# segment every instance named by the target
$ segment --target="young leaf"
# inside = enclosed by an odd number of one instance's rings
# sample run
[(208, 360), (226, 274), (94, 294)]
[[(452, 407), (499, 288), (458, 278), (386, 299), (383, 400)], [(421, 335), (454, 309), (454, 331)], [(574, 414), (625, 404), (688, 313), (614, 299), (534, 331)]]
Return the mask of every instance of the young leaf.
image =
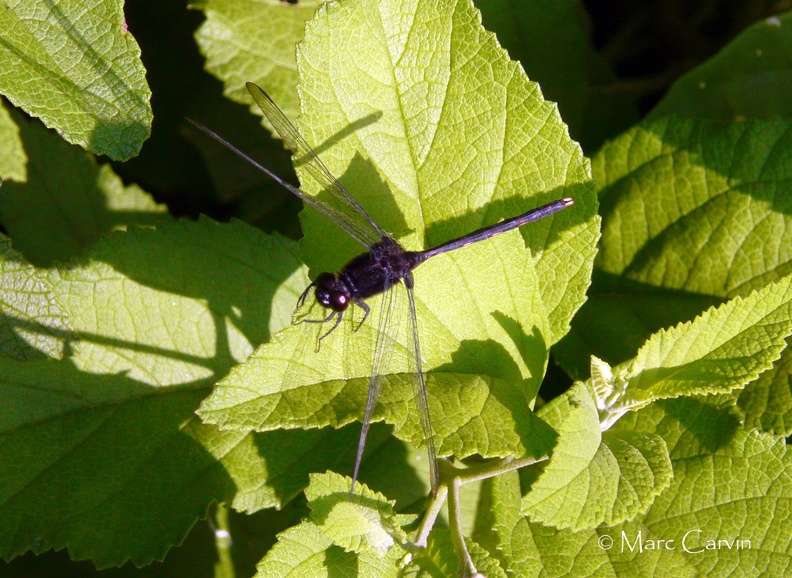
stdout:
[(78, 148), (63, 141), (54, 131), (48, 130), (36, 120), (27, 120), (15, 112), (11, 117), (16, 121), (28, 158), (26, 183), (5, 182), (0, 190), (0, 202), (3, 208), (0, 219), (14, 241), (14, 245), (29, 260), (38, 266), (49, 266), (58, 261), (65, 262), (78, 255), (103, 235), (130, 224), (152, 225), (169, 221), (165, 206), (157, 204), (150, 195), (135, 185), (125, 186), (109, 165), (98, 165), (93, 156)]
[[(432, 578), (436, 576), (461, 576), (465, 575), (453, 548), (449, 531), (445, 529), (436, 529), (430, 533), (427, 543), (427, 547), (421, 551), (414, 557), (413, 562), (399, 575), (407, 578)], [(497, 578), (505, 578), (506, 574), (496, 558), (492, 556), (483, 548), (471, 540), (466, 540), (466, 545), (472, 560), (478, 572), (477, 577), (483, 576)]]
[(54, 297), (53, 288), (46, 275), (30, 265), (12, 248), (9, 239), (0, 234), (0, 356), (23, 360), (45, 357), (56, 358), (62, 357), (64, 349), (63, 338), (70, 332), (71, 328), (67, 313)]
[(350, 552), (367, 552), (382, 555), (395, 546), (402, 546), (407, 540), (407, 536), (401, 528), (407, 521), (397, 516), (394, 510), (394, 502), (388, 501), (382, 494), (373, 491), (363, 484), (358, 484), (354, 495), (350, 498), (351, 479), (331, 472), (324, 474), (312, 474), (310, 483), (305, 492), (313, 521), (332, 542)]
[(710, 309), (693, 321), (657, 333), (643, 345), (634, 359), (616, 368), (613, 372), (627, 385), (624, 396), (625, 402), (643, 402), (647, 400), (669, 398), (684, 395), (711, 393), (724, 393), (744, 386), (755, 379), (778, 359), (792, 328), (792, 274), (743, 298), (738, 297), (715, 309)]
[(559, 430), (559, 441), (548, 464), (544, 467), (522, 502), (522, 511), (532, 520), (551, 526), (576, 530), (596, 527), (602, 524), (613, 525), (631, 519), (647, 509), (657, 495), (668, 486), (672, 477), (671, 466), (664, 441), (657, 435), (607, 431), (600, 434), (600, 419), (591, 392), (585, 384), (578, 383), (566, 394), (557, 398), (538, 412)]
[(257, 566), (258, 571), (254, 578), (269, 578), (275, 576), (286, 578), (301, 578), (305, 576), (325, 577), (342, 576), (370, 576), (374, 578), (397, 577), (398, 573), (397, 562), (402, 553), (399, 549), (392, 549), (385, 555), (366, 552), (355, 554), (333, 545), (331, 540), (314, 523), (306, 521), (278, 535), (278, 541)]
[(785, 437), (792, 435), (792, 347), (790, 347), (790, 338), (787, 338), (785, 347), (780, 358), (773, 367), (763, 373), (754, 381), (748, 384), (745, 389), (739, 392), (738, 405), (745, 414), (745, 426)]
[(0, 49), (0, 58), (5, 64), (0, 72), (0, 93), (33, 116), (40, 117), (47, 126), (55, 129), (67, 140), (97, 154), (104, 154), (116, 160), (126, 160), (137, 154), (150, 133), (152, 113), (149, 101), (151, 94), (145, 80), (145, 71), (140, 60), (140, 49), (132, 36), (125, 28), (121, 0), (81, 2), (30, 2), (26, 0), (7, 0), (0, 11), (0, 36), (4, 39)]
[(792, 107), (788, 98), (788, 76), (792, 67), (792, 13), (788, 12), (763, 19), (745, 30), (717, 54), (705, 63), (678, 79), (648, 117), (653, 119), (671, 115), (704, 119), (733, 121), (749, 118), (775, 119), (792, 117)]
[[(610, 490), (615, 493), (616, 478), (612, 476), (596, 480), (599, 486), (589, 479), (592, 474), (589, 468), (597, 453), (601, 442), (600, 424), (592, 393), (584, 383), (578, 383), (556, 402), (540, 409), (555, 426), (560, 436), (549, 461), (523, 500), (522, 512), (530, 515), (531, 519), (562, 528), (567, 527), (578, 528), (595, 526), (599, 523), (590, 524), (593, 514), (587, 511), (588, 497), (580, 488), (588, 483), (590, 487), (604, 493)], [(611, 484), (611, 488), (602, 487), (606, 482)], [(584, 479), (575, 483), (581, 475)]]

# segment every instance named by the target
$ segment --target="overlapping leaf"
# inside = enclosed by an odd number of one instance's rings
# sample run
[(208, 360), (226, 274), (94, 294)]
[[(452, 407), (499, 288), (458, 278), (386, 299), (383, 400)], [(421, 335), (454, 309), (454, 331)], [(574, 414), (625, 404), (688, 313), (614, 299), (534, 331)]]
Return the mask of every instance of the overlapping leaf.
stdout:
[(26, 164), (27, 158), (25, 154), (24, 147), (21, 141), (18, 128), (10, 115), (7, 107), (4, 102), (0, 102), (0, 179), (4, 180), (13, 180), (19, 182), (25, 181), (27, 176), (26, 171)]
[(151, 94), (145, 80), (145, 71), (140, 60), (140, 49), (132, 36), (125, 28), (121, 0), (100, 0), (53, 2), (29, 2), (25, 0), (5, 0), (0, 6), (0, 59), (5, 63), (0, 72), (0, 90), (11, 102), (44, 121), (47, 126), (54, 128), (67, 140), (97, 154), (104, 154), (116, 160), (125, 160), (137, 154), (150, 133), (152, 113), (149, 101)]
[(522, 501), (522, 511), (533, 521), (556, 527), (577, 530), (596, 527), (602, 524), (612, 525), (631, 519), (648, 508), (655, 497), (669, 485), (672, 475), (667, 450), (662, 438), (656, 435), (622, 432), (600, 431), (600, 421), (593, 395), (586, 384), (578, 383), (568, 393), (542, 408), (540, 414), (559, 430), (559, 441), (549, 462), (543, 469)]
[(752, 121), (730, 124), (664, 119), (634, 128), (602, 149), (593, 162), (605, 220), (594, 288), (570, 338), (559, 348), (559, 359), (577, 375), (586, 375), (589, 361), (578, 353), (584, 349), (612, 363), (629, 359), (652, 332), (690, 318), (722, 299), (745, 294), (789, 273), (790, 254), (789, 175), (792, 170), (788, 124), (784, 121)]

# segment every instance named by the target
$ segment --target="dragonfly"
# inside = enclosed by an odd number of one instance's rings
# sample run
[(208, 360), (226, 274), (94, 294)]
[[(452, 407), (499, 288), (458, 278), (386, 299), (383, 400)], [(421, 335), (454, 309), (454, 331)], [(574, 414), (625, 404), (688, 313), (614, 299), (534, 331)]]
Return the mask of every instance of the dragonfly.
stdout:
[(328, 314), (320, 319), (303, 321), (332, 325), (319, 338), (318, 344), (337, 328), (352, 305), (359, 307), (365, 313), (354, 331), (363, 325), (371, 310), (366, 300), (382, 293), (382, 306), (378, 323), (368, 392), (357, 450), (350, 492), (352, 496), (358, 475), (374, 410), (384, 382), (383, 369), (397, 339), (396, 307), (399, 300), (392, 297), (393, 289), (400, 284), (406, 287), (409, 324), (408, 337), (414, 357), (413, 394), (428, 455), (432, 495), (436, 494), (440, 479), (420, 349), (412, 270), (432, 257), (473, 244), (546, 217), (572, 205), (572, 198), (562, 198), (517, 216), (477, 230), (424, 251), (408, 251), (393, 237), (381, 228), (329, 170), (291, 122), (267, 93), (255, 84), (248, 82), (246, 86), (252, 97), (295, 158), (295, 164), (303, 167), (324, 189), (327, 196), (320, 198), (290, 184), (205, 126), (189, 120), (199, 129), (312, 207), (362, 245), (364, 252), (352, 259), (339, 272), (325, 272), (318, 274), (298, 299), (296, 313), (304, 304), (312, 288), (315, 300)]

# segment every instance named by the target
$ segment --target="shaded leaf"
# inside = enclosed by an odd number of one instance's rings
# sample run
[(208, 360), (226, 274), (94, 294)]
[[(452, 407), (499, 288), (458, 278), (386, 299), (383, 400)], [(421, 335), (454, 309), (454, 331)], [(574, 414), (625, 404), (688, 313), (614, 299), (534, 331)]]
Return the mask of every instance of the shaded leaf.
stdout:
[(298, 74), (295, 54), (297, 43), (302, 40), (306, 21), (312, 17), (320, 2), (316, 0), (305, 0), (292, 4), (278, 0), (251, 2), (244, 0), (191, 0), (190, 7), (203, 11), (207, 19), (195, 33), (197, 44), (206, 58), (206, 69), (224, 82), (224, 94), (232, 100), (249, 105), (254, 114), (261, 115), (260, 110), (253, 103), (245, 86), (245, 82), (253, 82), (265, 88), (290, 118), (296, 118), (300, 111), (297, 92)]
[[(245, 511), (282, 505), (305, 485), (310, 467), (334, 467), (336, 455), (325, 452), (323, 443), (354, 445), (355, 432), (278, 432), (264, 437), (236, 431), (222, 432), (200, 423), (193, 412), (214, 381), (273, 330), (288, 322), (294, 300), (307, 280), (297, 260), (295, 244), (237, 223), (222, 225), (204, 219), (198, 223), (180, 222), (156, 230), (138, 229), (112, 235), (95, 246), (89, 261), (49, 274), (52, 291), (71, 321), (71, 328), (57, 336), (72, 343), (72, 356), (65, 361), (4, 361), (0, 374), (6, 394), (0, 421), (4, 490), (0, 515), (16, 530), (0, 534), (0, 550), (6, 559), (31, 549), (68, 548), (72, 559), (90, 558), (100, 568), (131, 560), (141, 565), (164, 556), (170, 547), (179, 543), (213, 500), (224, 500)], [(14, 456), (26, 455), (22, 468)]]
[(658, 105), (652, 111), (648, 117), (655, 119), (667, 115), (716, 120), (771, 119), (792, 117), (789, 95), (789, 77), (792, 72), (792, 13), (787, 12), (764, 19), (745, 30), (717, 54), (675, 82)]
[(315, 474), (311, 476), (311, 481), (305, 492), (312, 519), (319, 527), (324, 534), (331, 538), (333, 544), (340, 546), (349, 552), (367, 552), (382, 555), (395, 546), (402, 546), (408, 538), (401, 527), (406, 521), (396, 516), (394, 509), (394, 502), (388, 501), (382, 494), (372, 491), (365, 484), (357, 483), (354, 495), (350, 495), (351, 479), (330, 472), (326, 474)]
[(48, 266), (57, 261), (65, 262), (81, 253), (103, 235), (130, 224), (151, 225), (170, 221), (166, 206), (155, 203), (150, 195), (135, 185), (125, 186), (109, 165), (99, 165), (92, 156), (79, 148), (65, 142), (53, 131), (45, 129), (38, 121), (25, 120), (18, 114), (14, 114), (28, 158), (26, 183), (6, 182), (0, 189), (0, 220), (13, 239), (15, 247), (37, 266)]
[(726, 298), (744, 295), (792, 272), (789, 204), (792, 163), (789, 141), (791, 133), (787, 121), (751, 121), (729, 124), (667, 118), (637, 126), (603, 148), (594, 160), (595, 176), (600, 188), (604, 225), (594, 286), (570, 337), (558, 348), (558, 360), (577, 376), (587, 376), (589, 360), (575, 348), (579, 346), (612, 364), (629, 359), (651, 333), (689, 318)]
[(277, 543), (258, 564), (256, 578), (268, 578), (272, 576), (289, 577), (317, 576), (369, 576), (373, 578), (397, 576), (396, 555), (401, 555), (397, 549), (392, 549), (391, 554), (385, 555), (368, 553), (354, 554), (332, 545), (331, 541), (313, 522), (304, 522), (280, 534)]

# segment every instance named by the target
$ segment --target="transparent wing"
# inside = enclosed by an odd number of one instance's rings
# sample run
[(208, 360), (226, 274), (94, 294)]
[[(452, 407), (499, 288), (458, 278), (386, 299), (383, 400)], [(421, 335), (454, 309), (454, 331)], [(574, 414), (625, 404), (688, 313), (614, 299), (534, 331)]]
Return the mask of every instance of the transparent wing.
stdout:
[(187, 120), (197, 128), (224, 146), (257, 169), (298, 197), (304, 202), (321, 212), (329, 220), (347, 233), (369, 250), (373, 244), (379, 241), (381, 237), (375, 237), (370, 228), (360, 224), (367, 222), (361, 218), (357, 219), (357, 223), (346, 214), (314, 196), (308, 194), (287, 182), (205, 126), (188, 118)]
[(347, 231), (354, 230), (354, 238), (362, 239), (370, 246), (387, 235), (365, 211), (361, 206), (332, 174), (290, 121), (264, 90), (249, 81), (246, 86), (254, 100), (283, 140), (284, 144), (296, 155), (296, 164), (305, 168), (308, 172), (327, 192), (333, 199), (332, 206), (302, 191), (298, 195), (304, 200), (307, 195), (316, 201), (311, 203), (315, 208), (317, 203), (326, 207), (318, 209), (325, 213), (337, 213), (338, 218), (346, 224), (342, 227)]
[(432, 492), (436, 492), (438, 482), (437, 461), (421, 362), (414, 300), (412, 289), (406, 289), (402, 283), (396, 283), (382, 295), (380, 315), (368, 395), (358, 447), (353, 478), (353, 490), (362, 458), (371, 421), (384, 381), (384, 376), (388, 371), (388, 367), (406, 314), (410, 317), (406, 342), (410, 351), (411, 365), (410, 369), (413, 376), (413, 394), (428, 451)]
[(413, 347), (414, 351), (416, 364), (413, 381), (414, 393), (414, 398), (423, 432), (427, 450), (430, 469), (430, 478), (432, 494), (436, 494), (439, 478), (436, 452), (434, 442), (434, 436), (430, 418), (429, 408), (421, 357), (420, 343), (418, 331), (416, 310), (411, 278), (406, 289), (409, 302), (409, 313)]

